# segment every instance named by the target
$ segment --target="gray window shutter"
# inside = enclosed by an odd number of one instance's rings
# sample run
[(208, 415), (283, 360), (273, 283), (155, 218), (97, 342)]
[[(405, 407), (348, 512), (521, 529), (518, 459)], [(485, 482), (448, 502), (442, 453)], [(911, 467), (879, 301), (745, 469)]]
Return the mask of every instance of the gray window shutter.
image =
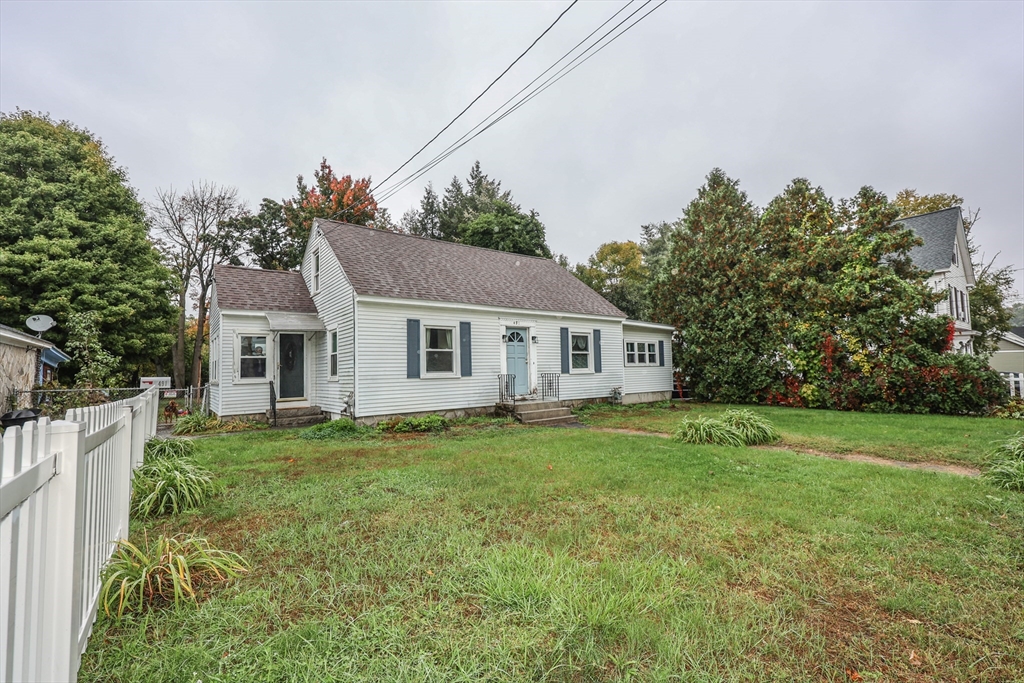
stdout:
[(407, 378), (420, 378), (420, 321), (417, 319), (407, 319)]
[(659, 362), (659, 366), (665, 367), (665, 355), (664, 357), (665, 349), (664, 340), (659, 340), (658, 345)]
[(593, 329), (593, 335), (594, 369), (595, 373), (602, 373), (601, 343), (601, 333), (599, 329)]
[(567, 374), (570, 372), (569, 339), (569, 329), (564, 327), (560, 329), (561, 364), (561, 374)]
[(466, 377), (472, 376), (471, 336), (471, 322), (460, 322), (459, 326), (460, 332), (460, 354), (461, 376)]

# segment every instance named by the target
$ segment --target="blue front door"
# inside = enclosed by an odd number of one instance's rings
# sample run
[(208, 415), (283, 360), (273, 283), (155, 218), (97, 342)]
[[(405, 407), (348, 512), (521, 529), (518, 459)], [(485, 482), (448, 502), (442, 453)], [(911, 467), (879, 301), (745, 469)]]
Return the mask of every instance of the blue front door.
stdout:
[(527, 329), (509, 328), (506, 331), (506, 373), (515, 375), (515, 394), (522, 395), (529, 393), (529, 373), (528, 368)]

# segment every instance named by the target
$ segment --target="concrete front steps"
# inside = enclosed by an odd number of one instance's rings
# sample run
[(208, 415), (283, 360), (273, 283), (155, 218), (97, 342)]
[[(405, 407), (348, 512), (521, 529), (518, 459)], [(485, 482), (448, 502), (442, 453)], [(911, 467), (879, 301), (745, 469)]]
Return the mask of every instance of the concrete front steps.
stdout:
[[(277, 409), (277, 427), (306, 427), (324, 422), (328, 419), (323, 413), (320, 407), (316, 406), (297, 408), (279, 407)], [(272, 411), (266, 410), (267, 423), (274, 424), (273, 415)]]
[(515, 403), (513, 414), (518, 421), (524, 424), (539, 426), (552, 426), (576, 423), (577, 419), (572, 413), (570, 408), (561, 406), (560, 401), (524, 401)]

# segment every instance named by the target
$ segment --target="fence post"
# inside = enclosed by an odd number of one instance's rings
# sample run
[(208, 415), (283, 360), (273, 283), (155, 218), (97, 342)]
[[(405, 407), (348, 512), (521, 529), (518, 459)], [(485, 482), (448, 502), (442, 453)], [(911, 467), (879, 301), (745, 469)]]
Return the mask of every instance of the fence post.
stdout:
[(51, 634), (52, 656), (43, 664), (50, 668), (49, 675), (41, 675), (39, 680), (71, 681), (76, 678), (80, 657), (78, 636), (81, 620), (81, 605), (84, 517), (84, 463), (86, 427), (85, 423), (57, 421), (50, 424), (50, 449), (59, 454), (57, 464), (58, 475), (51, 480), (49, 499), (51, 506), (48, 525), (44, 584), (52, 588), (46, 593), (44, 613), (53, 617)]
[(118, 499), (118, 525), (120, 532), (118, 536), (119, 540), (127, 540), (129, 535), (129, 517), (131, 493), (131, 481), (134, 468), (135, 448), (135, 421), (133, 417), (135, 409), (129, 404), (123, 408), (124, 424), (118, 437), (119, 441), (117, 446), (118, 454), (116, 463)]

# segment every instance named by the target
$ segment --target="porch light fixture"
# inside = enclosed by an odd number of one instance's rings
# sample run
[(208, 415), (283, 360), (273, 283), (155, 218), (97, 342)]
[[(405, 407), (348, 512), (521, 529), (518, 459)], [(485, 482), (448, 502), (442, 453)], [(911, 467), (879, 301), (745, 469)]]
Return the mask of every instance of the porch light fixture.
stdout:
[(502, 334), (501, 339), (502, 343), (507, 343), (508, 339), (508, 338), (507, 334)]
[(533, 344), (537, 344), (538, 342), (538, 337), (535, 335), (530, 337)]

